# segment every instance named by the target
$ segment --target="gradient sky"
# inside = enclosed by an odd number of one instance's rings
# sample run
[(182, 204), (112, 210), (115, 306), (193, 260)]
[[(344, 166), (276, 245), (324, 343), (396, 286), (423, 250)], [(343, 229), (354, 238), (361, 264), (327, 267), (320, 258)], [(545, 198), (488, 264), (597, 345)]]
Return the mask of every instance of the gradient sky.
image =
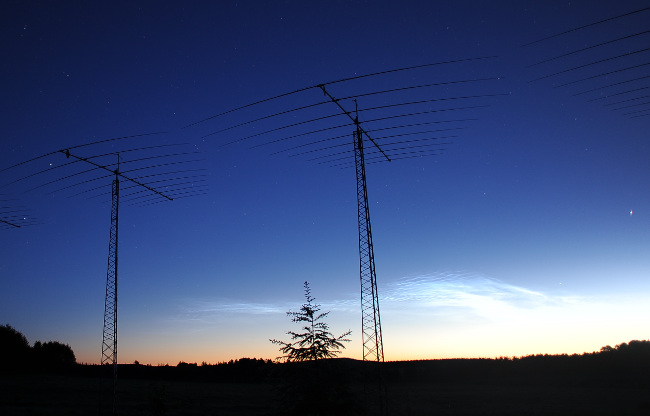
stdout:
[[(117, 141), (114, 149), (184, 142), (200, 152), (208, 186), (203, 194), (154, 205), (122, 204), (120, 209), (119, 274), (119, 363), (219, 362), (242, 357), (276, 358), (278, 349), (268, 341), (295, 327), (284, 314), (303, 303), (302, 283), (307, 279), (335, 334), (353, 330), (345, 357), (362, 358), (355, 168), (325, 165), (285, 150), (303, 139), (254, 147), (289, 135), (279, 131), (225, 145), (255, 133), (311, 118), (320, 111), (274, 118), (215, 133), (239, 123), (324, 100), (322, 92), (313, 89), (196, 124), (219, 113), (277, 95), (334, 80), (429, 63), (493, 56), (485, 60), (438, 66), (332, 85), (335, 97), (405, 86), (472, 78), (501, 78), (468, 86), (442, 86), (425, 91), (427, 98), (490, 94), (480, 109), (458, 112), (474, 121), (460, 123), (440, 155), (367, 165), (367, 175), (386, 360), (513, 356), (541, 353), (579, 353), (647, 337), (650, 320), (650, 174), (648, 138), (650, 89), (650, 9), (527, 45), (536, 40), (647, 7), (647, 1), (464, 1), (452, 2), (324, 1), (118, 2), (102, 3), (9, 1), (0, 16), (2, 136), (0, 143), (0, 169), (64, 148), (105, 139), (157, 132), (164, 134)], [(55, 340), (71, 345), (80, 363), (100, 361), (111, 197), (89, 198), (40, 184), (62, 178), (56, 171), (12, 183), (62, 160), (60, 154), (1, 172), (3, 212), (16, 209), (34, 224), (20, 228), (0, 227), (0, 323), (13, 325), (32, 342)], [(422, 97), (405, 95), (359, 98), (359, 109)], [(334, 104), (322, 107), (323, 115), (336, 113)]]

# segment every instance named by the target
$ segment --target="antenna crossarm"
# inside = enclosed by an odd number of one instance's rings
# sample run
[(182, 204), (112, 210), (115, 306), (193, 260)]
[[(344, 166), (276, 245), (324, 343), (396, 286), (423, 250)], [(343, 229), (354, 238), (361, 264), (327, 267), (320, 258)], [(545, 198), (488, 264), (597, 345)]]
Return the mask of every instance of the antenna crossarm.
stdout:
[(132, 182), (149, 190), (171, 201), (174, 199), (154, 189), (149, 186), (127, 176), (119, 172), (119, 169), (113, 170), (106, 166), (101, 165), (90, 160), (86, 158), (74, 155), (70, 153), (69, 149), (60, 150), (60, 152), (65, 154), (67, 158), (72, 157), (78, 160), (86, 162), (96, 167), (107, 171), (128, 181)]
[(355, 117), (349, 112), (340, 104), (339, 100), (333, 97), (325, 88), (325, 84), (319, 84), (318, 86), (329, 99), (338, 106), (341, 110), (345, 114), (352, 120), (359, 130), (364, 135), (368, 138), (390, 163), (391, 159), (388, 156), (374, 140), (362, 127), (359, 122), (357, 117)]

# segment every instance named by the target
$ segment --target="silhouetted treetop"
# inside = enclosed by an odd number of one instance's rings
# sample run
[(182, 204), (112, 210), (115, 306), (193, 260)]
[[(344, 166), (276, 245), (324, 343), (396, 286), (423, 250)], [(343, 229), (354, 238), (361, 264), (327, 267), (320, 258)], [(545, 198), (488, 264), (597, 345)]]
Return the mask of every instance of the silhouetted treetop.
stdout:
[(30, 346), (25, 336), (14, 328), (9, 325), (4, 325), (0, 327), (0, 372), (26, 372), (30, 371), (43, 372), (58, 372), (67, 371), (73, 367), (76, 363), (75, 354), (70, 346), (56, 341), (44, 342), (36, 341), (33, 347)]
[(287, 331), (287, 334), (291, 336), (291, 342), (287, 342), (274, 339), (269, 340), (275, 344), (280, 345), (280, 350), (284, 355), (278, 358), (288, 362), (297, 361), (304, 361), (335, 357), (340, 353), (340, 349), (346, 348), (343, 343), (351, 341), (346, 338), (351, 332), (350, 330), (335, 338), (329, 331), (329, 326), (321, 320), (327, 316), (329, 312), (320, 313), (320, 304), (311, 303), (316, 299), (311, 296), (311, 291), (307, 280), (304, 284), (305, 297), (307, 302), (303, 304), (298, 312), (287, 312), (286, 314), (291, 317), (292, 322), (303, 323), (302, 332)]
[(38, 365), (38, 369), (46, 371), (64, 371), (73, 367), (76, 363), (76, 358), (74, 353), (70, 346), (56, 341), (52, 341), (44, 343), (38, 341), (34, 344), (33, 351), (34, 362)]
[(29, 362), (30, 350), (29, 344), (25, 336), (14, 328), (8, 324), (0, 326), (0, 371), (12, 371), (25, 366)]

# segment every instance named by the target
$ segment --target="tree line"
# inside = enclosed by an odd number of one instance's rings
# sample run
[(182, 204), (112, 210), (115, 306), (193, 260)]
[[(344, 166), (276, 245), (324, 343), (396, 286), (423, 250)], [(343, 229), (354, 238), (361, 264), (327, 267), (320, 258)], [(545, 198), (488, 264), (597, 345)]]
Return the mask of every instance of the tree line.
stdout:
[(23, 333), (8, 325), (0, 325), (0, 373), (20, 373), (24, 372), (35, 373), (58, 373), (67, 372), (73, 369), (76, 364), (76, 358), (72, 349), (69, 345), (54, 341), (42, 342), (37, 340), (32, 347)]

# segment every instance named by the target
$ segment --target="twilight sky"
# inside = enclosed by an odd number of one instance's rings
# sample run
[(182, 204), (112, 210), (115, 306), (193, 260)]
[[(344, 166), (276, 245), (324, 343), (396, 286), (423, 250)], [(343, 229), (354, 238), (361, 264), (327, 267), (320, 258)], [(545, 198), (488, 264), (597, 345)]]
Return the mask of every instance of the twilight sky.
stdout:
[[(268, 341), (295, 327), (284, 314), (303, 303), (302, 283), (307, 279), (335, 334), (353, 330), (345, 357), (362, 358), (356, 195), (350, 120), (314, 86), (321, 84), (351, 112), (357, 103), (363, 125), (396, 160), (366, 166), (386, 360), (587, 352), (633, 339), (646, 339), (650, 320), (650, 177), (648, 135), (650, 120), (650, 15), (647, 1), (511, 1), (483, 2), (377, 1), (65, 2), (9, 1), (0, 15), (2, 139), (0, 143), (0, 220), (20, 222), (22, 228), (0, 225), (0, 323), (14, 326), (32, 342), (55, 340), (70, 344), (81, 363), (100, 361), (110, 217), (110, 177), (101, 178), (57, 153), (14, 167), (18, 163), (74, 146), (79, 156), (111, 164), (119, 151), (124, 169), (157, 165), (151, 184), (189, 197), (153, 204), (125, 194), (120, 209), (119, 250), (119, 363), (217, 362), (242, 357), (276, 358), (278, 349)], [(302, 91), (222, 115), (229, 110), (298, 90)], [(384, 73), (393, 69), (442, 63), (404, 71)], [(123, 139), (83, 146), (113, 137)]]

